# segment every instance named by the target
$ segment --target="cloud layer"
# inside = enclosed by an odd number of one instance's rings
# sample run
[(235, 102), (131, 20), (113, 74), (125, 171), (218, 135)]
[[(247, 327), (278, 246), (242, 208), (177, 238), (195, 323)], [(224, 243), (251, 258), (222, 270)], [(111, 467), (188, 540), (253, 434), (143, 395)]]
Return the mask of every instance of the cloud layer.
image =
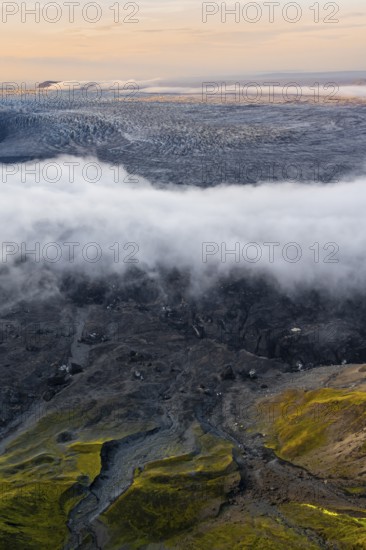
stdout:
[(79, 270), (91, 276), (125, 272), (132, 264), (151, 271), (164, 267), (188, 270), (191, 274), (194, 287), (198, 289), (221, 276), (237, 271), (246, 276), (268, 275), (286, 289), (293, 290), (304, 286), (341, 293), (363, 290), (366, 273), (366, 183), (365, 179), (328, 185), (308, 184), (271, 183), (254, 186), (221, 186), (207, 189), (174, 187), (157, 188), (141, 178), (129, 176), (122, 167), (117, 168), (89, 159), (62, 156), (55, 160), (15, 166), (0, 165), (2, 196), (0, 210), (2, 251), (0, 284), (3, 288), (30, 275), (39, 274), (47, 267), (50, 289), (61, 272)]

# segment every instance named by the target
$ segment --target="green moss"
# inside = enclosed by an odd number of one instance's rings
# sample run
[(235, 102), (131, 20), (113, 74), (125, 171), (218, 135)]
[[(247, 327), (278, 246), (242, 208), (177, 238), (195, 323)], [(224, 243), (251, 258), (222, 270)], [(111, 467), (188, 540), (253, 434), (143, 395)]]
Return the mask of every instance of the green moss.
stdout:
[[(80, 410), (75, 411), (65, 410), (47, 415), (9, 443), (5, 452), (0, 458), (0, 485), (1, 489), (0, 510), (0, 548), (11, 548), (15, 550), (62, 549), (68, 536), (67, 519), (73, 507), (82, 499), (85, 489), (99, 473), (101, 465), (100, 452), (104, 442), (138, 431), (134, 425), (117, 428), (109, 422), (103, 432), (102, 423), (95, 427), (82, 425), (85, 419)], [(58, 442), (58, 435), (65, 430), (73, 433), (74, 441)]]
[(308, 504), (287, 504), (280, 507), (288, 520), (305, 529), (309, 529), (313, 531), (324, 540), (326, 541), (327, 547), (334, 548), (341, 550), (362, 550), (366, 548), (366, 518), (356, 518), (312, 505)]
[(9, 468), (0, 469), (2, 496), (0, 503), (0, 547), (18, 549), (62, 548), (68, 535), (66, 523), (69, 512), (79, 501), (83, 495), (81, 480), (84, 485), (89, 484), (100, 471), (100, 452), (101, 444), (80, 444), (69, 446), (51, 460), (49, 456), (38, 455), (33, 459), (29, 459), (24, 463), (19, 463), (11, 468), (11, 472), (9, 476)]
[(56, 492), (68, 489), (66, 485), (59, 484), (51, 486), (49, 485), (31, 484), (16, 486), (5, 486), (3, 483), (0, 510), (1, 517), (0, 524), (0, 547), (18, 550), (28, 549), (32, 550), (54, 548), (61, 548), (66, 536), (66, 516), (59, 507)]
[[(366, 434), (363, 430), (366, 423), (366, 396), (364, 392), (325, 388), (312, 391), (290, 390), (278, 396), (267, 405), (267, 409), (272, 405), (272, 415), (270, 419), (262, 415), (261, 426), (267, 435), (266, 445), (273, 448), (277, 455), (284, 459), (305, 467), (317, 474), (331, 475), (340, 477), (353, 479), (362, 473), (362, 465), (360, 460), (364, 454), (363, 448), (366, 441)], [(349, 437), (346, 445), (341, 443)]]
[(244, 517), (240, 523), (226, 523), (219, 525), (206, 524), (201, 526), (191, 535), (186, 535), (183, 537), (177, 537), (166, 543), (166, 546), (179, 550), (253, 550), (318, 550), (320, 547), (309, 541), (307, 538), (300, 535), (280, 522), (268, 517), (256, 517), (252, 518)]
[(100, 518), (108, 528), (110, 540), (106, 548), (119, 548), (124, 544), (129, 544), (131, 548), (139, 548), (143, 545), (167, 539), (176, 533), (186, 529), (206, 517), (217, 514), (219, 505), (225, 500), (227, 492), (241, 480), (232, 456), (232, 444), (209, 435), (202, 435), (196, 440), (200, 447), (199, 453), (167, 458), (146, 465), (142, 472), (136, 471), (132, 485), (123, 495), (116, 500)]
[[(325, 388), (311, 391), (293, 390), (287, 391), (266, 403), (265, 411), (270, 411), (270, 415), (262, 413), (260, 425), (266, 435), (266, 445), (274, 449), (278, 456), (307, 469), (320, 477), (330, 478), (349, 494), (362, 495), (365, 490), (361, 487), (364, 477), (364, 462), (366, 438), (366, 396), (365, 392)], [(289, 525), (295, 529), (310, 530), (324, 543), (324, 547), (335, 548), (339, 550), (355, 550), (366, 548), (366, 520), (355, 516), (366, 516), (366, 512), (360, 509), (342, 509), (334, 511), (321, 508), (309, 503), (291, 503), (279, 507)]]
[(90, 482), (94, 480), (97, 475), (99, 474), (101, 465), (100, 458), (100, 454), (102, 446), (102, 442), (93, 442), (89, 443), (77, 443), (73, 444), (68, 447), (68, 451), (72, 453), (75, 457), (76, 461), (76, 470), (88, 476)]

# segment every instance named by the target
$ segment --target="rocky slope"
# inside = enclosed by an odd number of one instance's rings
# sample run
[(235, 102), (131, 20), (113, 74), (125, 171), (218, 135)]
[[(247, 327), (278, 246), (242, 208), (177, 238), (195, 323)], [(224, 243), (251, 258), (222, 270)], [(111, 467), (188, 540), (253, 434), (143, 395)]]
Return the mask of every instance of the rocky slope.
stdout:
[(201, 298), (192, 296), (184, 276), (169, 272), (154, 280), (135, 269), (122, 282), (115, 279), (98, 283), (65, 279), (61, 293), (49, 302), (19, 303), (2, 312), (3, 339), (1, 346), (2, 409), (1, 502), (1, 545), (19, 548), (198, 548), (363, 548), (365, 528), (364, 458), (366, 441), (365, 406), (365, 367), (349, 365), (331, 366), (342, 361), (365, 362), (362, 317), (351, 302), (344, 304), (317, 296), (287, 297), (262, 282), (223, 281)]

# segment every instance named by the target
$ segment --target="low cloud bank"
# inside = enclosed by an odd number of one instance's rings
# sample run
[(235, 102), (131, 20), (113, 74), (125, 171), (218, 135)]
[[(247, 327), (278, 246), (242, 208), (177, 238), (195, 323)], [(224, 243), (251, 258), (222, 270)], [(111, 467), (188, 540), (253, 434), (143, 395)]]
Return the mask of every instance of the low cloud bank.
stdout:
[[(157, 188), (144, 179), (128, 175), (125, 170), (89, 159), (62, 156), (55, 160), (19, 165), (0, 165), (2, 196), (0, 207), (1, 242), (0, 285), (3, 289), (17, 284), (31, 287), (30, 273), (43, 288), (52, 291), (60, 274), (70, 271), (78, 271), (93, 277), (125, 272), (131, 265), (153, 272), (162, 267), (190, 271), (194, 289), (201, 289), (218, 277), (239, 271), (245, 276), (268, 276), (288, 291), (305, 287), (329, 291), (339, 294), (364, 291), (366, 271), (366, 179), (327, 185), (315, 184), (266, 183), (256, 186), (221, 186), (207, 189), (174, 187)], [(44, 279), (44, 267), (48, 275)]]
[[(336, 80), (330, 80), (321, 84), (315, 80), (311, 83), (307, 83), (300, 78), (293, 78), (289, 75), (288, 80), (280, 82), (274, 78), (270, 79), (256, 78), (229, 80), (212, 80), (208, 79), (188, 84), (183, 82), (167, 83), (158, 78), (149, 80), (133, 80), (123, 81), (119, 80), (103, 81), (63, 81), (47, 84), (41, 89), (45, 99), (49, 96), (50, 100), (55, 96), (75, 98), (79, 92), (84, 99), (94, 99), (112, 97), (135, 97), (140, 93), (147, 94), (200, 95), (205, 102), (213, 99), (225, 101), (230, 99), (239, 103), (249, 101), (254, 102), (267, 101), (271, 102), (286, 101), (313, 101), (317, 103), (327, 101), (331, 103), (338, 99), (347, 98), (362, 99), (366, 98), (366, 84), (345, 84)], [(8, 94), (12, 91), (9, 86)]]

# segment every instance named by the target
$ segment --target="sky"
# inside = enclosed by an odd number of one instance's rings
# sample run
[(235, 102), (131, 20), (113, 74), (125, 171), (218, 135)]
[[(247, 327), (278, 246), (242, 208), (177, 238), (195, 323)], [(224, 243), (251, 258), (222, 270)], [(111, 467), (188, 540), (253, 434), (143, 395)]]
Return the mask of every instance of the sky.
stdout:
[(341, 0), (337, 2), (302, 0), (297, 2), (279, 1), (273, 9), (264, 2), (237, 2), (237, 15), (226, 13), (235, 8), (235, 2), (201, 2), (197, 0), (136, 0), (136, 2), (108, 0), (96, 2), (53, 2), (42, 0), (36, 16), (26, 11), (34, 8), (35, 2), (2, 2), (0, 9), (0, 38), (2, 82), (40, 82), (46, 80), (64, 80), (91, 81), (115, 79), (123, 80), (140, 79), (221, 76), (275, 71), (320, 72), (325, 71), (364, 70), (366, 46), (366, 8), (364, 0)]

